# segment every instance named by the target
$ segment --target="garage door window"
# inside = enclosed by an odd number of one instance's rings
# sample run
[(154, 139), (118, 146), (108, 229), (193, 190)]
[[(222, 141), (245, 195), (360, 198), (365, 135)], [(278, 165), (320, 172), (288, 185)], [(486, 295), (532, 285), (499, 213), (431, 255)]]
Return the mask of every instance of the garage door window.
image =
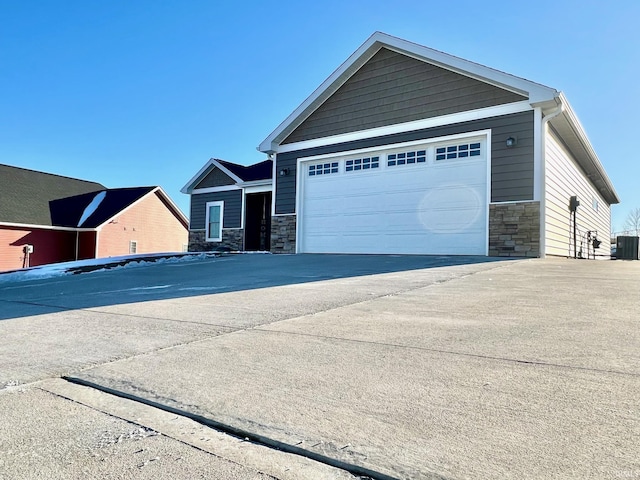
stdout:
[(336, 173), (338, 173), (338, 162), (332, 162), (328, 163), (309, 165), (308, 176), (313, 176), (326, 175)]
[(436, 161), (452, 159), (480, 156), (481, 152), (481, 143), (467, 143), (465, 144), (444, 146), (436, 148)]
[(379, 168), (379, 157), (367, 157), (358, 159), (346, 160), (345, 165), (345, 171), (348, 172), (364, 170)]
[(421, 163), (426, 163), (426, 150), (421, 150), (417, 151), (411, 151), (399, 153), (391, 154), (387, 155), (387, 166), (396, 166), (412, 164)]

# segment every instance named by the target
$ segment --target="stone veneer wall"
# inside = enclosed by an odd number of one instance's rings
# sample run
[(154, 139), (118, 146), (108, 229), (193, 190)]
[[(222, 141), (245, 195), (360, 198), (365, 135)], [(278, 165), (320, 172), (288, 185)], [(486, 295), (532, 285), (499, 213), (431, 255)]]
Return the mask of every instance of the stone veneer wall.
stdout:
[(296, 215), (274, 216), (273, 215), (271, 223), (271, 253), (296, 253)]
[(204, 230), (193, 230), (189, 231), (189, 237), (188, 252), (200, 252), (213, 251), (222, 248), (227, 248), (233, 251), (239, 251), (243, 250), (244, 233), (244, 229), (222, 229), (222, 242), (212, 242), (206, 241), (205, 232)]
[(540, 257), (540, 202), (520, 202), (518, 203), (491, 204), (489, 212), (489, 256), (526, 257)]

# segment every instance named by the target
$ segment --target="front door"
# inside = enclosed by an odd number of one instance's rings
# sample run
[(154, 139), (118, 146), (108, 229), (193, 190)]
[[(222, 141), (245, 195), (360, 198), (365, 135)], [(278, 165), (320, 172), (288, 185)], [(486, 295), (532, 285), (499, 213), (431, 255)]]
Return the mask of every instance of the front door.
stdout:
[(245, 201), (245, 250), (250, 251), (270, 251), (271, 213), (271, 192), (247, 194)]

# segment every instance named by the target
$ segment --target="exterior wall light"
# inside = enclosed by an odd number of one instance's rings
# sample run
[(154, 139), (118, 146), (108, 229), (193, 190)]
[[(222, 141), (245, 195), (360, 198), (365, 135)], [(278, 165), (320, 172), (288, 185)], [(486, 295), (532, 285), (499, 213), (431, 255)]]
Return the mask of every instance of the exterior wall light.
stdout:
[(279, 171), (279, 175), (280, 177), (287, 176), (289, 174), (289, 170), (288, 168), (284, 168)]
[(506, 139), (506, 147), (510, 148), (515, 146), (517, 143), (517, 138), (515, 137), (511, 137), (511, 136)]

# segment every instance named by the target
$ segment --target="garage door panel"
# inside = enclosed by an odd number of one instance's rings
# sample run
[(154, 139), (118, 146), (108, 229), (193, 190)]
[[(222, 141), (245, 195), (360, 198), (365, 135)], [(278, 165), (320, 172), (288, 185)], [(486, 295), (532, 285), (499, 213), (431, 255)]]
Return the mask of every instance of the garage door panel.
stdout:
[(388, 167), (383, 163), (381, 154), (380, 170), (373, 171), (346, 172), (341, 168), (340, 172), (322, 178), (301, 176), (303, 181), (298, 223), (300, 251), (312, 253), (357, 253), (458, 254), (486, 255), (487, 241), (487, 171), (485, 157), (473, 160), (436, 162)]

